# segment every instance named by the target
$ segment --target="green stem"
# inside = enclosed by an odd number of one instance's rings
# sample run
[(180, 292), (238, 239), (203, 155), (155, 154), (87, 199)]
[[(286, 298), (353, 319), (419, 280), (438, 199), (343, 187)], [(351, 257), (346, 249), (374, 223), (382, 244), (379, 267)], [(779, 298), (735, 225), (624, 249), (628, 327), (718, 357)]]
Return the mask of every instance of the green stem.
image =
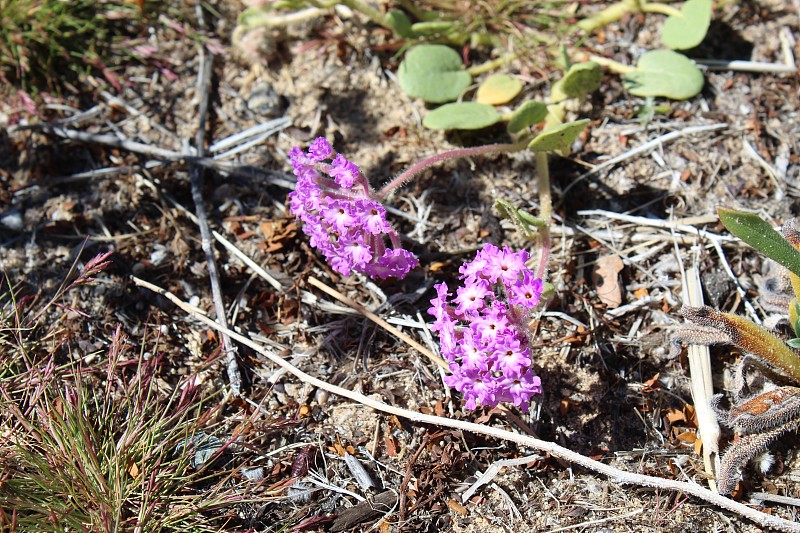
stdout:
[(636, 67), (625, 65), (616, 61), (609, 59), (597, 56), (590, 56), (589, 60), (597, 63), (602, 66), (607, 68), (613, 72), (619, 74), (625, 74), (636, 71)]
[(641, 8), (641, 12), (652, 13), (657, 13), (669, 16), (674, 16), (682, 18), (684, 17), (683, 13), (679, 10), (668, 5), (659, 3), (642, 3)]
[(476, 76), (496, 69), (510, 62), (518, 57), (518, 54), (512, 53), (490, 61), (472, 67), (466, 70), (473, 76)]
[(576, 26), (585, 32), (590, 33), (602, 27), (619, 20), (628, 13), (633, 12), (637, 12), (640, 8), (640, 4), (639, 0), (622, 0), (622, 1), (612, 5), (600, 11), (591, 17), (578, 22)]
[(393, 191), (426, 168), (442, 161), (495, 153), (511, 152), (522, 151), (526, 146), (525, 142), (516, 144), (501, 144), (487, 145), (469, 148), (456, 149), (440, 153), (422, 160), (418, 162), (393, 179), (385, 185), (376, 193), (375, 198), (380, 201), (384, 199)]

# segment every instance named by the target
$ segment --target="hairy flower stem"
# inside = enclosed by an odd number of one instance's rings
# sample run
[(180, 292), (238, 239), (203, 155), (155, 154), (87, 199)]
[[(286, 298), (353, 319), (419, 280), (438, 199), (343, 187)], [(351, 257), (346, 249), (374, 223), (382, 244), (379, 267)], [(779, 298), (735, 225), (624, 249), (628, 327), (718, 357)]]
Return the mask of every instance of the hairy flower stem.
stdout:
[(550, 229), (550, 222), (552, 215), (552, 200), (548, 159), (547, 152), (536, 152), (536, 170), (538, 182), (540, 205), (540, 212), (539, 217), (544, 221), (545, 225), (539, 230), (538, 244), (540, 248), (540, 259), (537, 268), (536, 277), (542, 279), (544, 278), (550, 253), (551, 246)]
[(380, 201), (384, 200), (389, 194), (426, 168), (442, 161), (495, 153), (512, 152), (520, 151), (526, 147), (525, 143), (516, 144), (510, 143), (505, 144), (499, 144), (487, 145), (469, 148), (464, 148), (452, 150), (434, 155), (418, 162), (410, 167), (381, 188), (376, 194), (375, 198)]

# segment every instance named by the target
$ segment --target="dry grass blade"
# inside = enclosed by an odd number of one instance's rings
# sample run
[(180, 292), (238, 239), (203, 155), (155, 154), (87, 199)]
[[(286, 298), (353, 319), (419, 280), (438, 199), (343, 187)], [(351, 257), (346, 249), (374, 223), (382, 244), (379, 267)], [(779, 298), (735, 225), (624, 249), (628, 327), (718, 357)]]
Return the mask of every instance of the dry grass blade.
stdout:
[[(698, 426), (698, 432), (702, 441), (702, 450), (705, 470), (711, 477), (708, 484), (712, 490), (716, 490), (716, 486), (713, 480), (719, 470), (719, 448), (720, 428), (715, 414), (710, 407), (710, 400), (713, 395), (712, 376), (710, 360), (710, 352), (707, 346), (691, 345), (688, 350), (688, 355), (690, 370), (692, 396), (697, 416)], [(703, 298), (698, 267), (691, 267), (686, 272), (685, 276), (686, 282), (685, 291), (687, 300), (691, 306), (703, 306)]]

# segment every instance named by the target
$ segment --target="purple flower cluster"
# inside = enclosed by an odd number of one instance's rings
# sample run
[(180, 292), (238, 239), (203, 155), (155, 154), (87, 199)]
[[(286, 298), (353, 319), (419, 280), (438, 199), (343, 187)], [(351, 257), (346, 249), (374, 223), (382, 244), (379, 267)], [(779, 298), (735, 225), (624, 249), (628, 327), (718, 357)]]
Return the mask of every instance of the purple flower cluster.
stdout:
[[(511, 402), (526, 412), (532, 395), (541, 393), (541, 380), (531, 372), (531, 356), (527, 337), (522, 330), (522, 319), (539, 301), (544, 285), (524, 263), (530, 258), (526, 251), (513, 252), (507, 247), (501, 250), (492, 244), (486, 244), (477, 254), (474, 260), (463, 265), (460, 270), (463, 285), (457, 289), (455, 297), (451, 299), (446, 283), (436, 284), (437, 297), (431, 300), (432, 307), (427, 311), (437, 319), (431, 329), (438, 333), (442, 355), (450, 364), (451, 375), (444, 377), (445, 384), (463, 393), (467, 409), (475, 409), (478, 404), (494, 407), (500, 402)], [(496, 296), (504, 294), (507, 304)]]
[[(384, 207), (372, 198), (371, 191), (367, 180), (355, 165), (340, 154), (336, 154), (325, 138), (317, 138), (312, 143), (307, 154), (295, 146), (289, 153), (297, 180), (296, 190), (289, 195), (291, 212), (304, 223), (303, 232), (309, 235), (311, 245), (321, 251), (334, 270), (344, 275), (350, 275), (351, 270), (382, 278), (393, 277), (402, 278), (419, 263), (417, 258), (410, 252), (401, 247), (398, 235), (387, 221)], [(386, 248), (384, 237), (388, 237), (393, 247)]]

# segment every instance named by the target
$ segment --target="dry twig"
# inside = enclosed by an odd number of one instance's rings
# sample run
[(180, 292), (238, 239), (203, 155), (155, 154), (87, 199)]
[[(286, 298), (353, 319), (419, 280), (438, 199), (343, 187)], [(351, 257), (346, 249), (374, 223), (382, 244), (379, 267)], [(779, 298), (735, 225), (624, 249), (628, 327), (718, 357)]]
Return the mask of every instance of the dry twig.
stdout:
[(226, 334), (240, 343), (252, 349), (294, 375), (303, 382), (385, 413), (405, 418), (413, 422), (460, 430), (508, 441), (557, 457), (608, 477), (614, 482), (680, 492), (690, 495), (755, 522), (762, 527), (768, 527), (787, 532), (800, 533), (800, 524), (755, 510), (743, 504), (715, 493), (694, 482), (686, 482), (627, 472), (594, 460), (551, 442), (489, 426), (417, 412), (397, 407), (381, 402), (357, 392), (351, 391), (316, 378), (295, 367), (274, 352), (257, 344), (247, 337), (222, 326), (207, 316), (199, 309), (184, 302), (171, 293), (146, 281), (133, 277), (134, 284), (153, 291), (171, 301), (194, 318), (206, 325)]
[[(214, 254), (210, 228), (207, 216), (202, 192), (203, 176), (204, 168), (199, 165), (190, 163), (189, 171), (191, 183), (191, 189), (201, 236), (202, 247), (206, 256), (210, 282), (217, 320), (219, 324), (227, 328), (227, 321), (225, 307), (221, 288), (219, 272)], [(198, 121), (198, 128), (195, 139), (195, 150), (198, 156), (203, 157), (205, 149), (205, 130), (208, 107), (211, 77), (213, 65), (213, 56), (207, 55), (205, 50), (201, 44), (198, 48), (199, 58), (198, 91), (201, 96)], [(228, 378), (233, 394), (238, 398), (241, 394), (241, 376), (236, 359), (237, 351), (230, 338), (225, 332), (221, 332), (221, 347), (226, 359), (226, 367)], [(198, 19), (203, 27), (203, 19), (202, 6), (197, 4)]]

